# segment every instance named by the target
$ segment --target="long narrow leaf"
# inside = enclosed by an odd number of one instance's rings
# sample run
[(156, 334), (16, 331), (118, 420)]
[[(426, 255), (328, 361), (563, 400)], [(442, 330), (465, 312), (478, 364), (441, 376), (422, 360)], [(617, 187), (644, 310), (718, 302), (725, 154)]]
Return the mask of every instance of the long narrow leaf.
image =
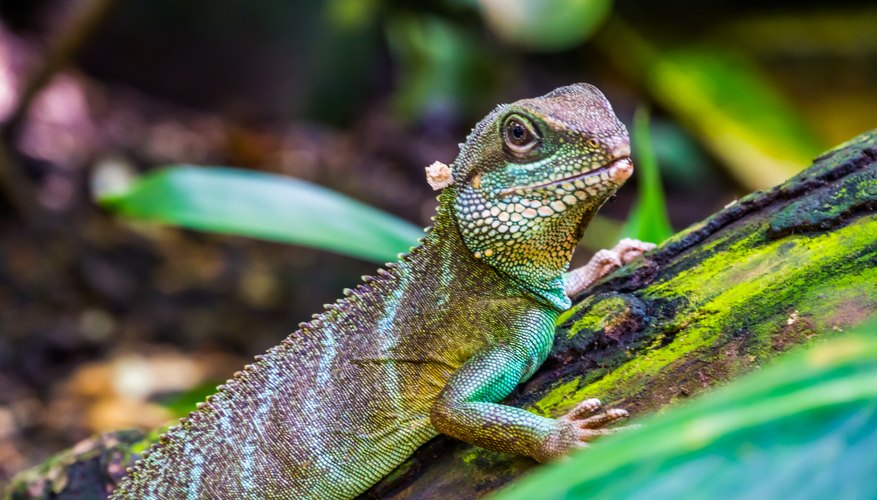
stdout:
[(127, 218), (146, 220), (200, 230), (246, 236), (319, 248), (380, 263), (395, 260), (398, 253), (407, 251), (422, 234), (422, 230), (403, 220), (328, 189), (304, 181), (263, 173), (220, 167), (175, 166), (160, 170), (137, 180), (124, 193), (101, 196), (98, 201), (105, 207)]
[(638, 183), (638, 197), (621, 233), (625, 236), (649, 242), (660, 243), (674, 233), (669, 221), (659, 170), (655, 154), (651, 144), (651, 136), (649, 128), (649, 113), (646, 108), (642, 107), (635, 112), (633, 127), (633, 151), (636, 164), (636, 172)]

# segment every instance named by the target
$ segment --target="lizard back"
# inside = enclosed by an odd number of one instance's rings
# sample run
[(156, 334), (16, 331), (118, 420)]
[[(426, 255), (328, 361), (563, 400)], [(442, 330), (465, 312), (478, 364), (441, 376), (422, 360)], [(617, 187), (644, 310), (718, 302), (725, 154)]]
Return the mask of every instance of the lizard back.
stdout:
[[(450, 376), (476, 351), (496, 341), (501, 332), (512, 331), (515, 317), (544, 307), (485, 263), (469, 258), (449, 210), (440, 208), (435, 226), (409, 254), (352, 291), (237, 374), (195, 412), (167, 432), (115, 491), (114, 498), (224, 497), (349, 497), (359, 494), (395, 468), (419, 446), (437, 434), (430, 422), (430, 408)], [(553, 313), (546, 316), (545, 331), (552, 332)], [(442, 205), (453, 203), (451, 191), (441, 196)]]

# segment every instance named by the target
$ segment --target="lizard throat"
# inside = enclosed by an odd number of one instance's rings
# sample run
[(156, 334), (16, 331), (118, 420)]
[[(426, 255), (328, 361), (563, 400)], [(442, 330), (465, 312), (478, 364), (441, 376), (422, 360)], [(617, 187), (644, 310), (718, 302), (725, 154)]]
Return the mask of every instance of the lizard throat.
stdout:
[(603, 183), (617, 179), (622, 182), (628, 177), (632, 168), (632, 163), (630, 157), (625, 156), (614, 160), (597, 168), (558, 179), (537, 184), (509, 188), (500, 192), (501, 196), (507, 196), (522, 191), (531, 191), (556, 186), (564, 183), (602, 175), (604, 172), (608, 174), (607, 178), (603, 180)]

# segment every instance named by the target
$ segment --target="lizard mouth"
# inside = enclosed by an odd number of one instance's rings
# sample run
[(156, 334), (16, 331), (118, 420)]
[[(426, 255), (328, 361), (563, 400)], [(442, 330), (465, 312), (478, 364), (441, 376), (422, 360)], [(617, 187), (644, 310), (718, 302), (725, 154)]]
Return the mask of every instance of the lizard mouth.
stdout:
[(597, 168), (558, 179), (537, 184), (513, 187), (505, 190), (501, 193), (503, 196), (512, 194), (518, 191), (528, 191), (551, 187), (565, 183), (592, 177), (599, 176), (604, 173), (609, 173), (609, 180), (614, 179), (621, 173), (624, 172), (622, 181), (629, 176), (633, 166), (629, 156), (624, 156), (613, 160)]

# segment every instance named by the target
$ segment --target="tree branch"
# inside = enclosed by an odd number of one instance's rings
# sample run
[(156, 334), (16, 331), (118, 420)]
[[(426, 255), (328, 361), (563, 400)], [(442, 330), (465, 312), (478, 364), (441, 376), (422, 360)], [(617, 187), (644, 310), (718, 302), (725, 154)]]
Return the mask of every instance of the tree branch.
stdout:
[[(820, 157), (811, 168), (769, 191), (753, 194), (667, 240), (644, 259), (622, 269), (596, 285), (560, 320), (553, 352), (537, 374), (505, 401), (544, 415), (560, 415), (585, 397), (598, 397), (610, 405), (627, 408), (638, 417), (697, 394), (758, 367), (785, 350), (860, 323), (877, 309), (877, 130), (861, 136)], [(390, 476), (372, 488), (363, 497), (398, 498), (469, 498), (485, 495), (538, 465), (532, 460), (477, 448), (440, 436), (422, 447)], [(93, 483), (104, 487), (116, 479), (122, 460), (116, 447), (111, 461), (66, 452), (15, 479), (10, 488), (14, 492), (74, 494)], [(128, 451), (142, 449), (142, 444), (128, 446)], [(85, 448), (94, 453), (94, 439)]]
[[(769, 191), (754, 193), (669, 239), (644, 259), (615, 273), (591, 289), (560, 320), (552, 354), (537, 374), (506, 401), (543, 415), (561, 415), (585, 397), (598, 397), (608, 405), (629, 409), (634, 417), (651, 413), (757, 368), (787, 349), (861, 322), (877, 310), (877, 131), (869, 132), (820, 157), (811, 168)], [(440, 436), (423, 447), (401, 467), (363, 496), (387, 498), (470, 498), (485, 495), (538, 465), (532, 460), (484, 450)]]

